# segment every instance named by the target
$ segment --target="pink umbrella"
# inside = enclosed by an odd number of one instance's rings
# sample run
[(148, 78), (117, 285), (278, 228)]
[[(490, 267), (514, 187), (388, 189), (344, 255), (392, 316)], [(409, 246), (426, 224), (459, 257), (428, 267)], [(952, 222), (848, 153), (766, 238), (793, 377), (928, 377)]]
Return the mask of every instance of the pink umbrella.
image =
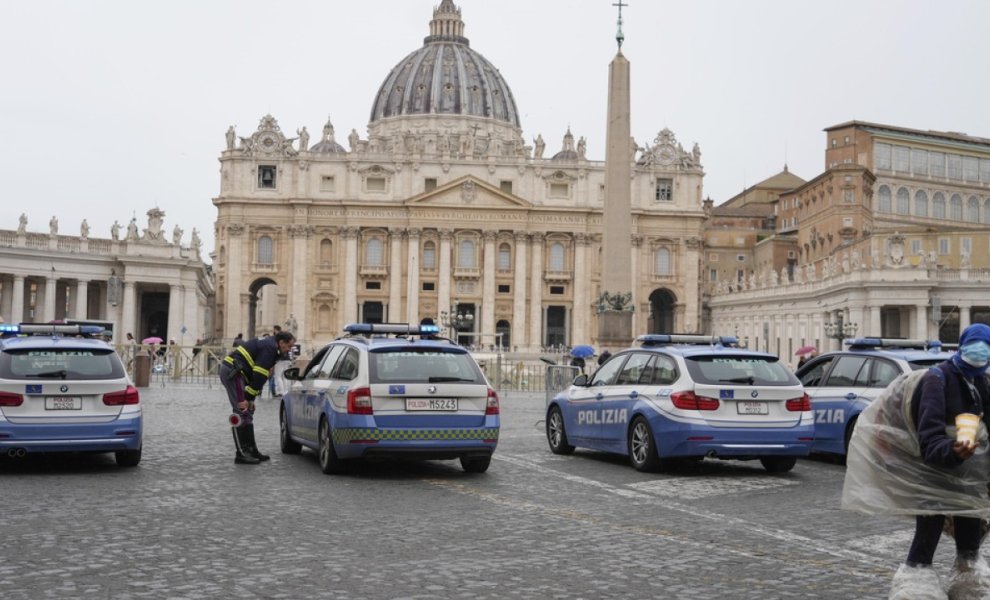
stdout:
[(143, 344), (159, 344), (163, 342), (162, 338), (155, 336), (145, 338), (140, 342)]
[(817, 352), (817, 348), (815, 346), (807, 345), (808, 346), (803, 346), (796, 351), (795, 354), (797, 356), (808, 354), (813, 352)]

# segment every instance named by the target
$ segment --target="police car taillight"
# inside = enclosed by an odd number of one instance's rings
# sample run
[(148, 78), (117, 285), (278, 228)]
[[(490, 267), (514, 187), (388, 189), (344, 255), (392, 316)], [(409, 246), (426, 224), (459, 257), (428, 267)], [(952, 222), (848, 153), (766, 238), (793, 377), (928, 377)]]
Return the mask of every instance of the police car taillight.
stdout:
[(809, 411), (811, 410), (811, 405), (810, 398), (806, 392), (801, 398), (790, 399), (785, 402), (785, 406), (788, 411), (800, 412)]
[(20, 406), (23, 402), (23, 396), (20, 394), (4, 392), (0, 392), (0, 407), (13, 407)]
[(136, 388), (132, 386), (128, 386), (126, 390), (104, 394), (103, 399), (103, 403), (109, 406), (134, 405), (139, 403), (139, 394)]
[(369, 387), (362, 387), (349, 390), (347, 394), (347, 410), (348, 414), (363, 414), (368, 415), (373, 414), (373, 409), (371, 397), (371, 391)]
[(698, 396), (692, 391), (684, 391), (671, 394), (671, 400), (676, 408), (692, 410), (717, 410), (719, 407), (719, 400), (714, 398)]
[(488, 388), (486, 409), (485, 414), (488, 415), (496, 415), (500, 412), (498, 395), (492, 388)]

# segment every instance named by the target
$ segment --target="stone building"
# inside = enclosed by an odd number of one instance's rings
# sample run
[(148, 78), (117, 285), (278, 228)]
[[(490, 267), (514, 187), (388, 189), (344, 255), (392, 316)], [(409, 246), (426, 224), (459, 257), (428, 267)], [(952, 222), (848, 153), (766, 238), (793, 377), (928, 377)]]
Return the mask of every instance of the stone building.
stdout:
[(214, 303), (212, 273), (200, 257), (200, 238), (194, 228), (189, 246), (182, 244), (183, 231), (177, 226), (168, 234), (163, 228), (165, 213), (156, 207), (148, 211), (148, 226), (140, 232), (135, 218), (125, 228), (116, 222), (110, 227), (110, 238), (91, 237), (88, 220), (82, 221), (78, 234), (59, 233), (58, 219), (53, 215), (46, 233), (28, 231), (27, 215), (22, 214), (16, 230), (0, 229), (0, 315), (7, 323), (44, 322), (67, 319), (90, 320), (112, 323), (118, 343), (130, 331), (138, 341), (153, 336), (188, 344), (201, 337), (207, 337), (214, 328), (212, 317)]
[(917, 130), (852, 120), (826, 129), (825, 171), (811, 180), (779, 195), (774, 208), (774, 228), (760, 244), (781, 246), (796, 254), (797, 264), (792, 270), (782, 259), (788, 253), (769, 253), (776, 258), (747, 273), (746, 278), (706, 282), (706, 305), (714, 332), (736, 333), (752, 345), (788, 357), (802, 344), (838, 349), (841, 338), (856, 335), (934, 339), (955, 343), (961, 330), (973, 322), (990, 323), (990, 300), (987, 295), (990, 273), (990, 140), (959, 133)]
[[(321, 138), (311, 146), (305, 126), (289, 138), (270, 114), (261, 119), (257, 130), (241, 138), (231, 128), (221, 157), (221, 190), (216, 199), (217, 335), (228, 340), (241, 331), (257, 334), (285, 321), (295, 324), (300, 342), (311, 348), (339, 335), (344, 324), (357, 321), (421, 322), (430, 319), (447, 327), (455, 326), (462, 341), (488, 347), (495, 344), (528, 353), (552, 346), (596, 342), (600, 309), (605, 162), (586, 157), (586, 140), (565, 132), (558, 152), (547, 151), (542, 133), (527, 141), (510, 87), (501, 73), (468, 43), (460, 9), (448, 0), (435, 7), (424, 44), (396, 64), (373, 97), (366, 138), (352, 128), (343, 147), (330, 120), (324, 125)], [(700, 263), (703, 222), (701, 149), (684, 150), (672, 131), (662, 129), (650, 145), (633, 147), (631, 222), (632, 246), (628, 262), (633, 278), (634, 332), (700, 330)]]

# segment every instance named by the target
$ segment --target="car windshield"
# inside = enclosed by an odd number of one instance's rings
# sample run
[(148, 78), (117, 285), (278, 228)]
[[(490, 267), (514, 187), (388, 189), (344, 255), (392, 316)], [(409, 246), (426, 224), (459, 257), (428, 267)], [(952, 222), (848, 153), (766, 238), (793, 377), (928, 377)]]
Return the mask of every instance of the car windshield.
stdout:
[(696, 383), (719, 385), (733, 385), (782, 386), (799, 385), (798, 381), (792, 372), (772, 356), (727, 355), (715, 356), (684, 357), (689, 372)]
[(371, 383), (442, 383), (447, 382), (484, 383), (483, 377), (473, 358), (466, 352), (453, 352), (437, 348), (391, 348), (387, 349), (373, 350), (369, 353), (370, 377)]
[(32, 349), (14, 349), (0, 353), (0, 379), (68, 379), (77, 380), (118, 379), (124, 377), (124, 370), (118, 357), (112, 349), (90, 348), (36, 348)]

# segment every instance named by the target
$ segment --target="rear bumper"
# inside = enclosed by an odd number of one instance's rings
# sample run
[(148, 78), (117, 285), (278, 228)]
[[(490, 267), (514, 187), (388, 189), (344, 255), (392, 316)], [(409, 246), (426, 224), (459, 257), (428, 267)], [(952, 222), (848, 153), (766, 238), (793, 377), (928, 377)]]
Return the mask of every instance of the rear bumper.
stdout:
[(119, 418), (106, 423), (68, 424), (15, 424), (8, 421), (0, 422), (0, 454), (4, 454), (11, 449), (24, 449), (27, 453), (44, 452), (107, 452), (121, 450), (136, 450), (142, 446), (143, 420), (139, 414), (129, 418)]
[(496, 448), (499, 435), (499, 426), (472, 428), (333, 428), (334, 449), (341, 458), (378, 457), (397, 457), (401, 456), (426, 459), (448, 459), (466, 456), (490, 456)]
[(664, 427), (654, 428), (654, 433), (661, 457), (699, 457), (703, 456), (735, 458), (745, 458), (765, 456), (808, 456), (811, 450), (814, 436), (814, 425), (801, 425), (785, 428), (776, 428), (730, 429), (693, 426), (687, 428), (679, 424), (675, 429), (666, 423)]

